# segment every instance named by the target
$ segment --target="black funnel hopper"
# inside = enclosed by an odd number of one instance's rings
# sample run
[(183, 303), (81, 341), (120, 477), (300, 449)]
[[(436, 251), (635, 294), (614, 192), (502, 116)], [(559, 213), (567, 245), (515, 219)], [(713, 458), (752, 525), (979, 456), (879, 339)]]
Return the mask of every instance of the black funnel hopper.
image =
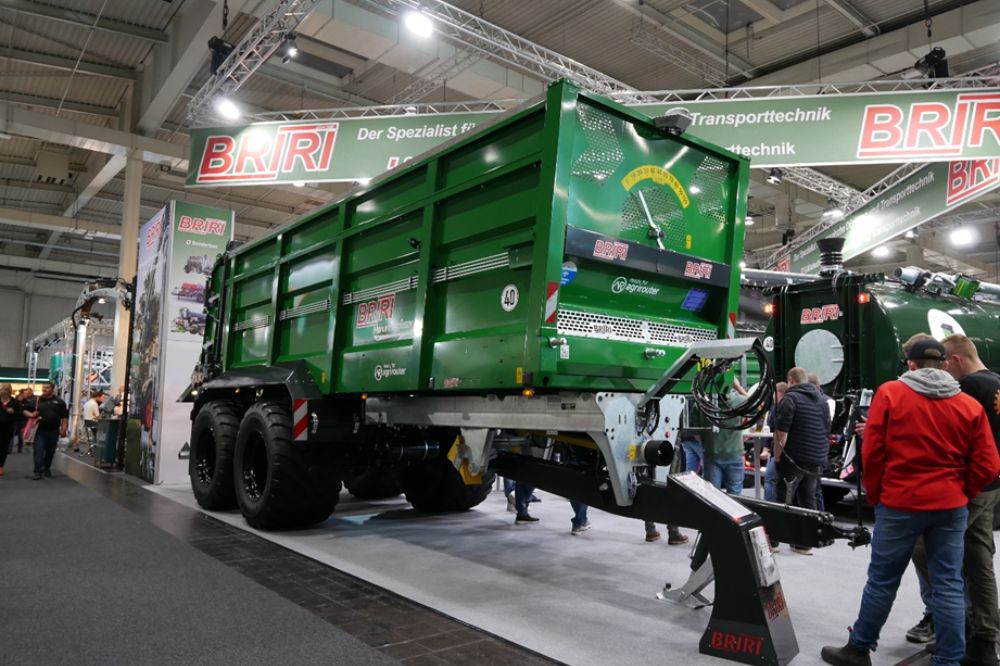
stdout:
[(847, 239), (840, 237), (833, 237), (818, 240), (817, 245), (820, 252), (820, 268), (819, 273), (823, 276), (836, 274), (843, 271), (843, 249)]

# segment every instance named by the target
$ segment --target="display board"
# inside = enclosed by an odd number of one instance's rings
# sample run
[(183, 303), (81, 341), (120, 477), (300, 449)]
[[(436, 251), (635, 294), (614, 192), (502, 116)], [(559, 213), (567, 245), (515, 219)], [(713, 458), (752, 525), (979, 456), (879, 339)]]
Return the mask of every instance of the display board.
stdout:
[(689, 131), (701, 138), (751, 158), (753, 167), (847, 165), (865, 163), (929, 162), (998, 157), (1000, 153), (1000, 89), (941, 90), (692, 101), (679, 102), (668, 105), (644, 105), (637, 107), (650, 116), (659, 116), (669, 109), (686, 108), (694, 117)]
[(781, 271), (815, 273), (819, 270), (820, 256), (816, 241), (830, 237), (842, 237), (846, 239), (843, 255), (844, 260), (849, 260), (871, 250), (887, 241), (982, 195), (1000, 187), (1000, 159), (930, 163), (909, 176), (800, 246), (776, 255), (768, 267)]
[(137, 302), (132, 354), (131, 391), (136, 398), (130, 408), (129, 447), (126, 463), (127, 471), (155, 483), (183, 483), (187, 478), (187, 448), (190, 429), (190, 404), (176, 402), (187, 386), (200, 354), (206, 321), (204, 302), (206, 282), (216, 259), (233, 237), (234, 215), (232, 211), (173, 201), (141, 227), (137, 279)]
[(340, 119), (333, 121), (280, 122), (260, 123), (242, 127), (196, 128), (191, 131), (191, 156), (187, 181), (187, 187), (225, 186), (285, 182), (348, 182), (373, 177), (472, 129), (496, 113), (458, 113), (446, 114)]
[[(693, 116), (690, 132), (698, 137), (751, 158), (753, 167), (845, 165), (863, 163), (942, 162), (1000, 157), (1000, 89), (951, 89), (827, 95), (702, 100), (634, 106), (646, 115), (658, 116), (671, 109), (686, 108)], [(203, 187), (302, 182), (343, 182), (370, 178), (467, 131), (497, 112), (351, 118), (323, 121), (272, 122), (233, 127), (192, 128), (187, 187)]]

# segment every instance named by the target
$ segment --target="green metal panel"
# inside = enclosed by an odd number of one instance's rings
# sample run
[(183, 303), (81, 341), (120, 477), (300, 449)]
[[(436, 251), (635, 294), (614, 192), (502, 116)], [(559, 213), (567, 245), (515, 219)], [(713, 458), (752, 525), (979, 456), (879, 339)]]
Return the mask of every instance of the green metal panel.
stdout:
[(561, 81), (550, 86), (544, 99), (488, 123), (478, 132), (450, 143), (272, 235), (240, 248), (229, 258), (224, 313), (226, 357), (207, 349), (205, 367), (232, 367), (305, 360), (323, 390), (330, 392), (461, 391), (539, 389), (645, 389), (695, 340), (732, 336), (731, 322), (738, 302), (738, 271), (730, 270), (742, 253), (748, 166), (744, 159), (694, 139), (657, 130), (649, 118)]

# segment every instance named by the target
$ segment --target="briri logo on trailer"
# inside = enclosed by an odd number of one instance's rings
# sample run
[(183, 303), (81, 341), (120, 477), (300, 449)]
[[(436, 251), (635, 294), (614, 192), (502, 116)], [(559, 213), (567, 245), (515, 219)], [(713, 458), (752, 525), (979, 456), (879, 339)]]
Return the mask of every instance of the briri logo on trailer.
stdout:
[(838, 320), (841, 316), (841, 311), (838, 304), (830, 304), (819, 307), (805, 308), (801, 312), (800, 324), (816, 324), (825, 322)]
[(334, 122), (311, 124), (278, 124), (252, 127), (234, 134), (211, 134), (206, 138), (198, 163), (195, 183), (203, 183), (240, 181), (245, 183), (277, 181), (282, 176), (319, 174), (330, 170), (339, 124)]

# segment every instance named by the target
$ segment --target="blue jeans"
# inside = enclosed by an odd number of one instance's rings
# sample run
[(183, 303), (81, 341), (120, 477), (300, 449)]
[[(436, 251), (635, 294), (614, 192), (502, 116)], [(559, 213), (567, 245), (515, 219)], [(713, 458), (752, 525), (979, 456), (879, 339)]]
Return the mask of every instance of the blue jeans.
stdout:
[(769, 458), (766, 467), (764, 477), (764, 497), (766, 501), (773, 502), (778, 502), (777, 483), (777, 475), (776, 464), (772, 454)]
[(714, 486), (731, 494), (738, 495), (742, 494), (744, 475), (744, 463), (742, 458), (724, 461), (705, 458), (704, 464), (704, 478)]
[(514, 482), (514, 488), (515, 504), (518, 516), (527, 515), (531, 498), (534, 492), (534, 487), (518, 482)]
[(684, 454), (684, 471), (692, 471), (700, 474), (704, 455), (704, 451), (703, 444), (699, 441), (693, 440), (681, 441), (681, 447)]
[(932, 595), (929, 583), (919, 571), (917, 571), (917, 576), (919, 592), (921, 600), (924, 605), (924, 613), (928, 615), (932, 613), (931, 609), (932, 603)]
[(514, 492), (516, 482), (514, 480), (504, 477), (503, 484), (504, 494), (508, 496)]
[(49, 470), (57, 447), (59, 434), (57, 430), (43, 430), (39, 429), (36, 433), (33, 446), (34, 474), (40, 474)]
[(577, 528), (587, 524), (588, 522), (588, 505), (574, 501), (569, 501), (574, 511), (574, 517), (572, 520), (572, 527)]
[(932, 663), (936, 666), (957, 666), (965, 651), (965, 601), (962, 568), (964, 553), (964, 537), (968, 514), (966, 506), (951, 510), (906, 512), (879, 505), (875, 509), (876, 520), (872, 542), (871, 559), (858, 617), (851, 633), (851, 642), (861, 648), (871, 650), (876, 647), (880, 632), (892, 607), (902, 575), (908, 566), (917, 538), (922, 536), (925, 542), (932, 589), (931, 606), (935, 624), (937, 647)]

